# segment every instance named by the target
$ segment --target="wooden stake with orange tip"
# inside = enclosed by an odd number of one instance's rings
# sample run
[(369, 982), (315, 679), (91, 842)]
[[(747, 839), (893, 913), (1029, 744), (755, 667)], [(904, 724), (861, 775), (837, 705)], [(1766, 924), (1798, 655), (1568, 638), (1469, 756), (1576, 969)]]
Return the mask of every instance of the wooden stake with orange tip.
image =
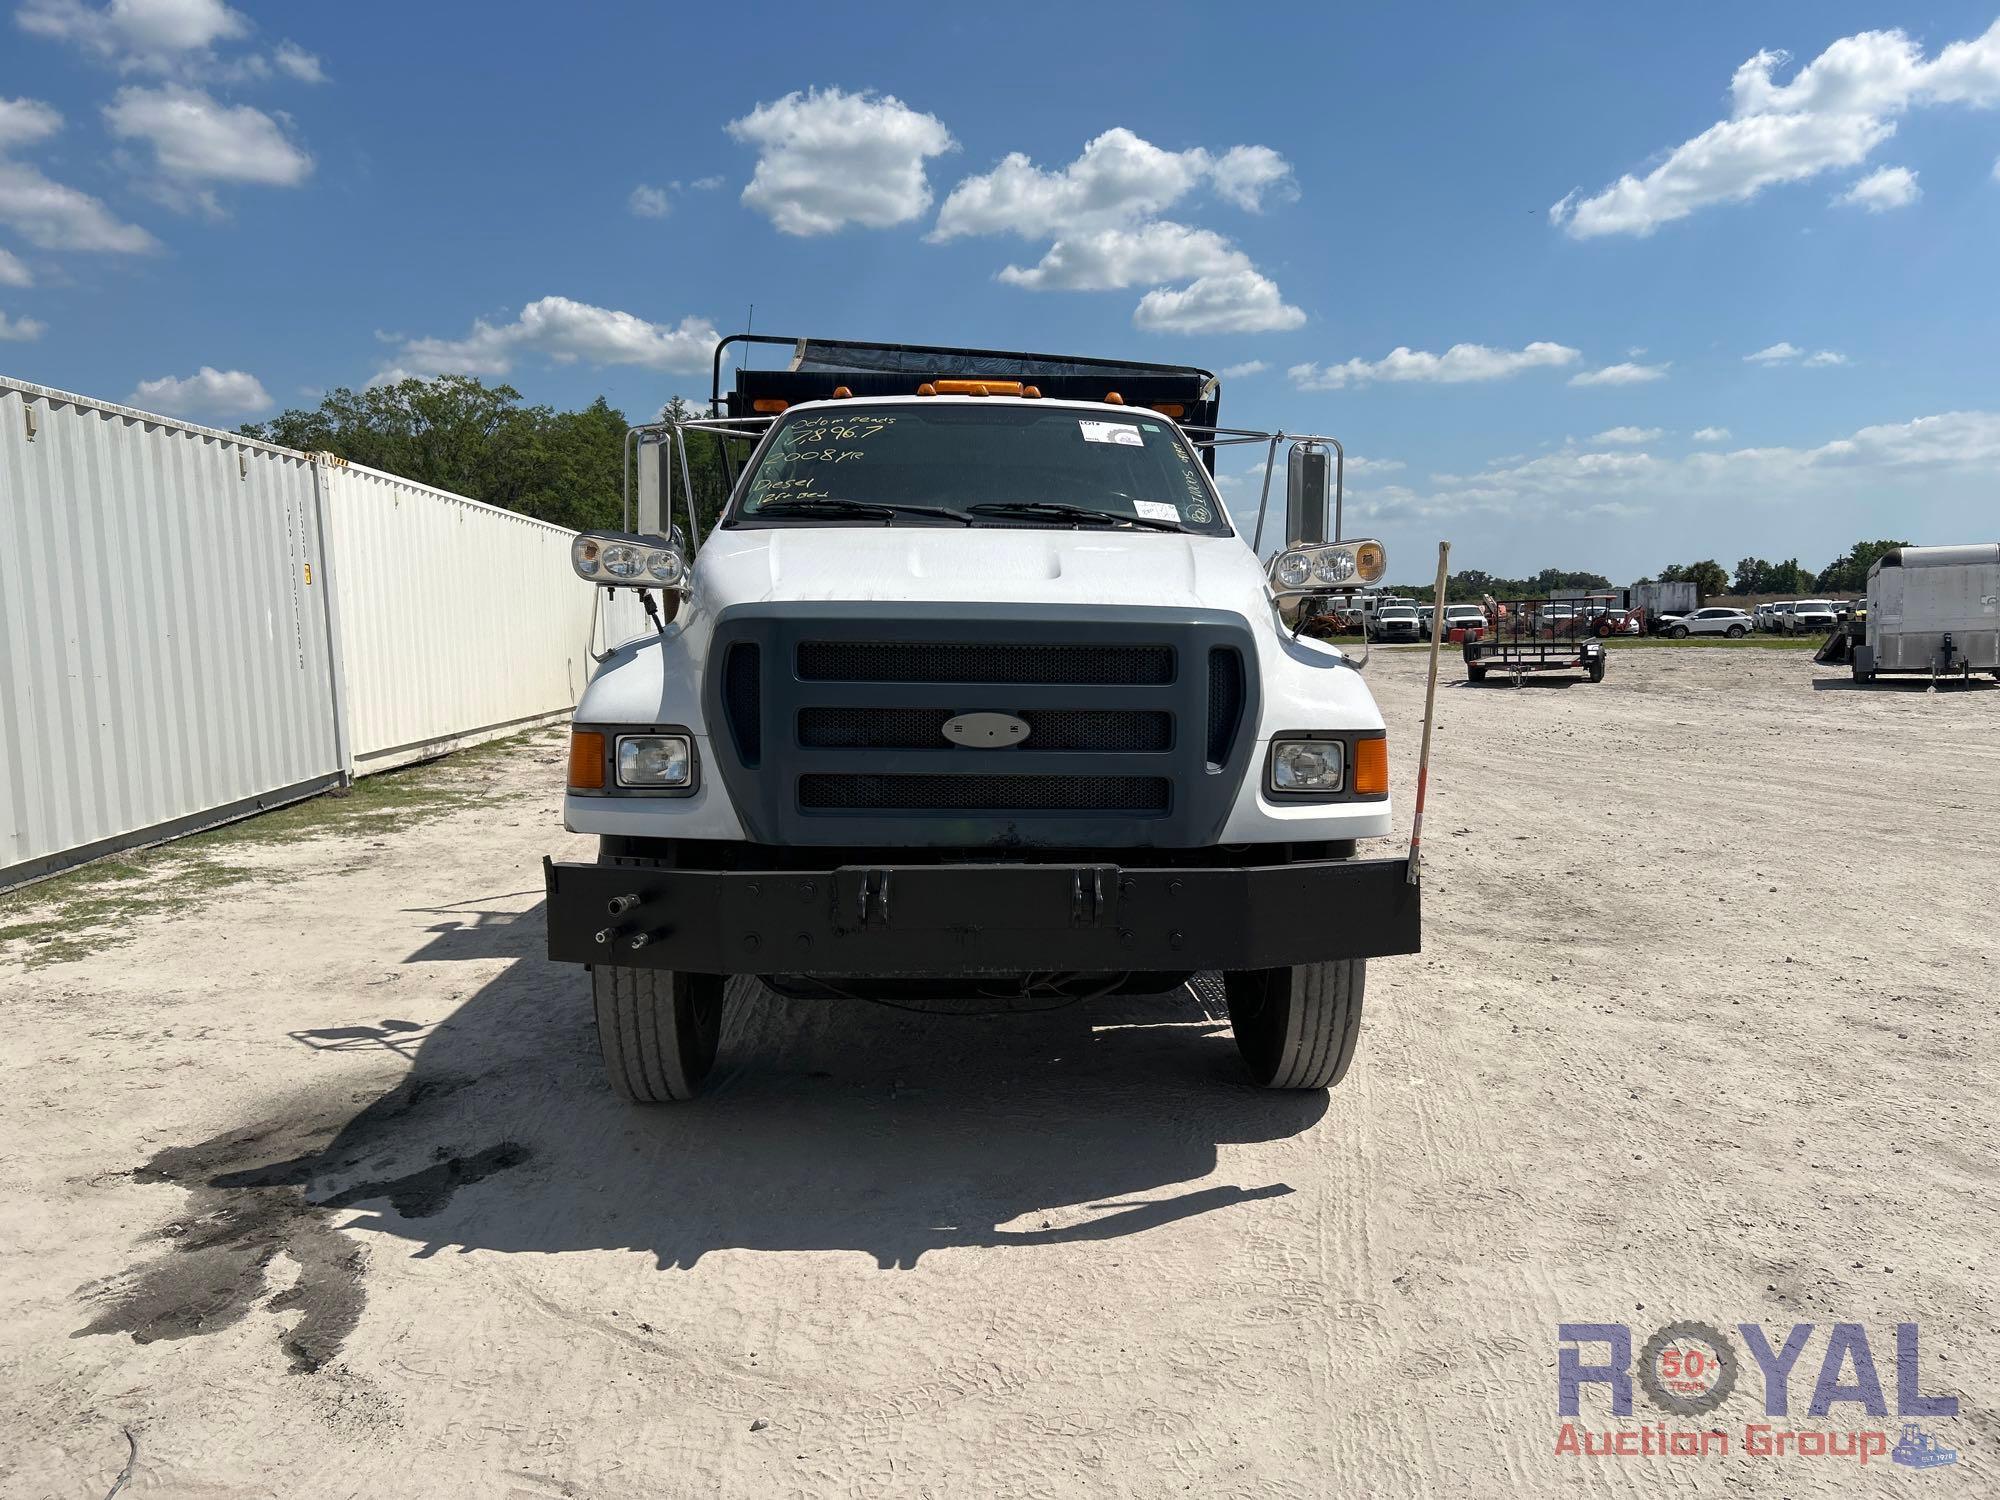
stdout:
[(1440, 650), (1445, 603), (1449, 541), (1439, 543), (1438, 565), (1433, 597), (1433, 609), (1429, 669), (1408, 865), (1408, 883), (1414, 886), (1420, 884), (1420, 859), (1421, 831), (1425, 805)]

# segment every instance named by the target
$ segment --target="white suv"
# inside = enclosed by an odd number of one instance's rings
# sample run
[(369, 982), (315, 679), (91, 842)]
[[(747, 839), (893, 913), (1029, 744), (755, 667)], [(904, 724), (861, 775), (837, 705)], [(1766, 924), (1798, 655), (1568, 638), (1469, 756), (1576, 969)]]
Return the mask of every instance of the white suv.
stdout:
[(1680, 617), (1669, 617), (1663, 633), (1677, 639), (1696, 634), (1722, 635), (1732, 639), (1746, 636), (1753, 627), (1752, 617), (1740, 609), (1725, 607), (1706, 607)]

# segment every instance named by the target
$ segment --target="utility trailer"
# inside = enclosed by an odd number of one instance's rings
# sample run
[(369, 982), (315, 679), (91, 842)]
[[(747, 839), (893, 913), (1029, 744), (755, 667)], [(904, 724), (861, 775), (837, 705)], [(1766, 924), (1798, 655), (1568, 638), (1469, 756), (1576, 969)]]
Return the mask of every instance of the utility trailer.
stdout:
[(2000, 679), (2000, 543), (1905, 548), (1888, 551), (1869, 568), (1865, 617), (1846, 620), (1815, 655), (1817, 662), (1849, 665), (1855, 682), (1869, 681), (1882, 673), (1969, 677), (1974, 672), (1986, 672)]
[(1581, 672), (1592, 682), (1602, 682), (1606, 669), (1606, 647), (1589, 633), (1583, 601), (1541, 598), (1486, 603), (1487, 630), (1479, 639), (1464, 641), (1463, 654), (1469, 681), (1481, 682), (1491, 674), (1509, 677), (1518, 688), (1528, 675)]

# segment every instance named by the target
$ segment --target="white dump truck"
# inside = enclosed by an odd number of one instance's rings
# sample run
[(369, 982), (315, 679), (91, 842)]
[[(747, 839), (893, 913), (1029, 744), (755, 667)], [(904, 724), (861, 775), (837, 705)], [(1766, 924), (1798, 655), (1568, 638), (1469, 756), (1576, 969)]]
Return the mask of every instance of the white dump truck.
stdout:
[(1934, 677), (1986, 672), (2000, 678), (2000, 543), (1904, 548), (1888, 551), (1871, 566), (1868, 576), (1865, 625), (1856, 621), (1864, 633), (1848, 647), (1853, 679), (1866, 682), (1881, 673), (1927, 674)]
[[(1235, 1040), (1258, 1085), (1321, 1090), (1341, 1080), (1356, 1050), (1367, 960), (1419, 950), (1421, 898), (1407, 858), (1357, 855), (1392, 830), (1385, 724), (1353, 658), (1288, 626), (1299, 601), (1380, 581), (1386, 558), (1378, 542), (1338, 540), (1339, 445), (1300, 439), (1274, 468), (1284, 476), (1286, 543), (1267, 564), (1232, 522), (1212, 475), (1217, 445), (1260, 444), (1275, 461), (1280, 435), (1216, 428), (1218, 381), (1201, 369), (1003, 352), (736, 336), (719, 348), (709, 416), (634, 429), (627, 531), (580, 535), (573, 563), (590, 585), (641, 592), (657, 628), (608, 654), (576, 707), (564, 825), (601, 839), (596, 862), (546, 864), (550, 957), (587, 966), (609, 1082), (639, 1103), (693, 1097), (715, 1060), (728, 981), (749, 974), (783, 996), (1028, 1009), (1115, 994), (1151, 995), (1220, 972)], [(727, 500), (704, 529), (688, 455), (702, 444), (726, 451)], [(780, 369), (739, 369), (723, 391), (724, 358), (772, 344), (791, 355)]]

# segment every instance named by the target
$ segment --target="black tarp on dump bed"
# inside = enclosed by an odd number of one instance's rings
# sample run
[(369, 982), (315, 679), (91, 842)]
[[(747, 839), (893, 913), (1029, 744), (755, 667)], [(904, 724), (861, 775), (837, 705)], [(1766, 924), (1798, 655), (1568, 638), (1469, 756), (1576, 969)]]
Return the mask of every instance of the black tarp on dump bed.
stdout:
[[(1175, 416), (1184, 426), (1215, 426), (1219, 405), (1219, 381), (1211, 372), (1195, 367), (1007, 351), (738, 334), (723, 340), (716, 350), (712, 396), (719, 414), (735, 417), (754, 416), (757, 401), (782, 401), (791, 404), (828, 397), (841, 385), (855, 397), (911, 395), (927, 380), (988, 378), (1032, 383), (1047, 398), (1101, 401), (1115, 390), (1127, 406), (1182, 408)], [(733, 389), (723, 391), (725, 360), (732, 345), (740, 350), (740, 357), (754, 362), (762, 349), (781, 349), (769, 368), (738, 368)]]

